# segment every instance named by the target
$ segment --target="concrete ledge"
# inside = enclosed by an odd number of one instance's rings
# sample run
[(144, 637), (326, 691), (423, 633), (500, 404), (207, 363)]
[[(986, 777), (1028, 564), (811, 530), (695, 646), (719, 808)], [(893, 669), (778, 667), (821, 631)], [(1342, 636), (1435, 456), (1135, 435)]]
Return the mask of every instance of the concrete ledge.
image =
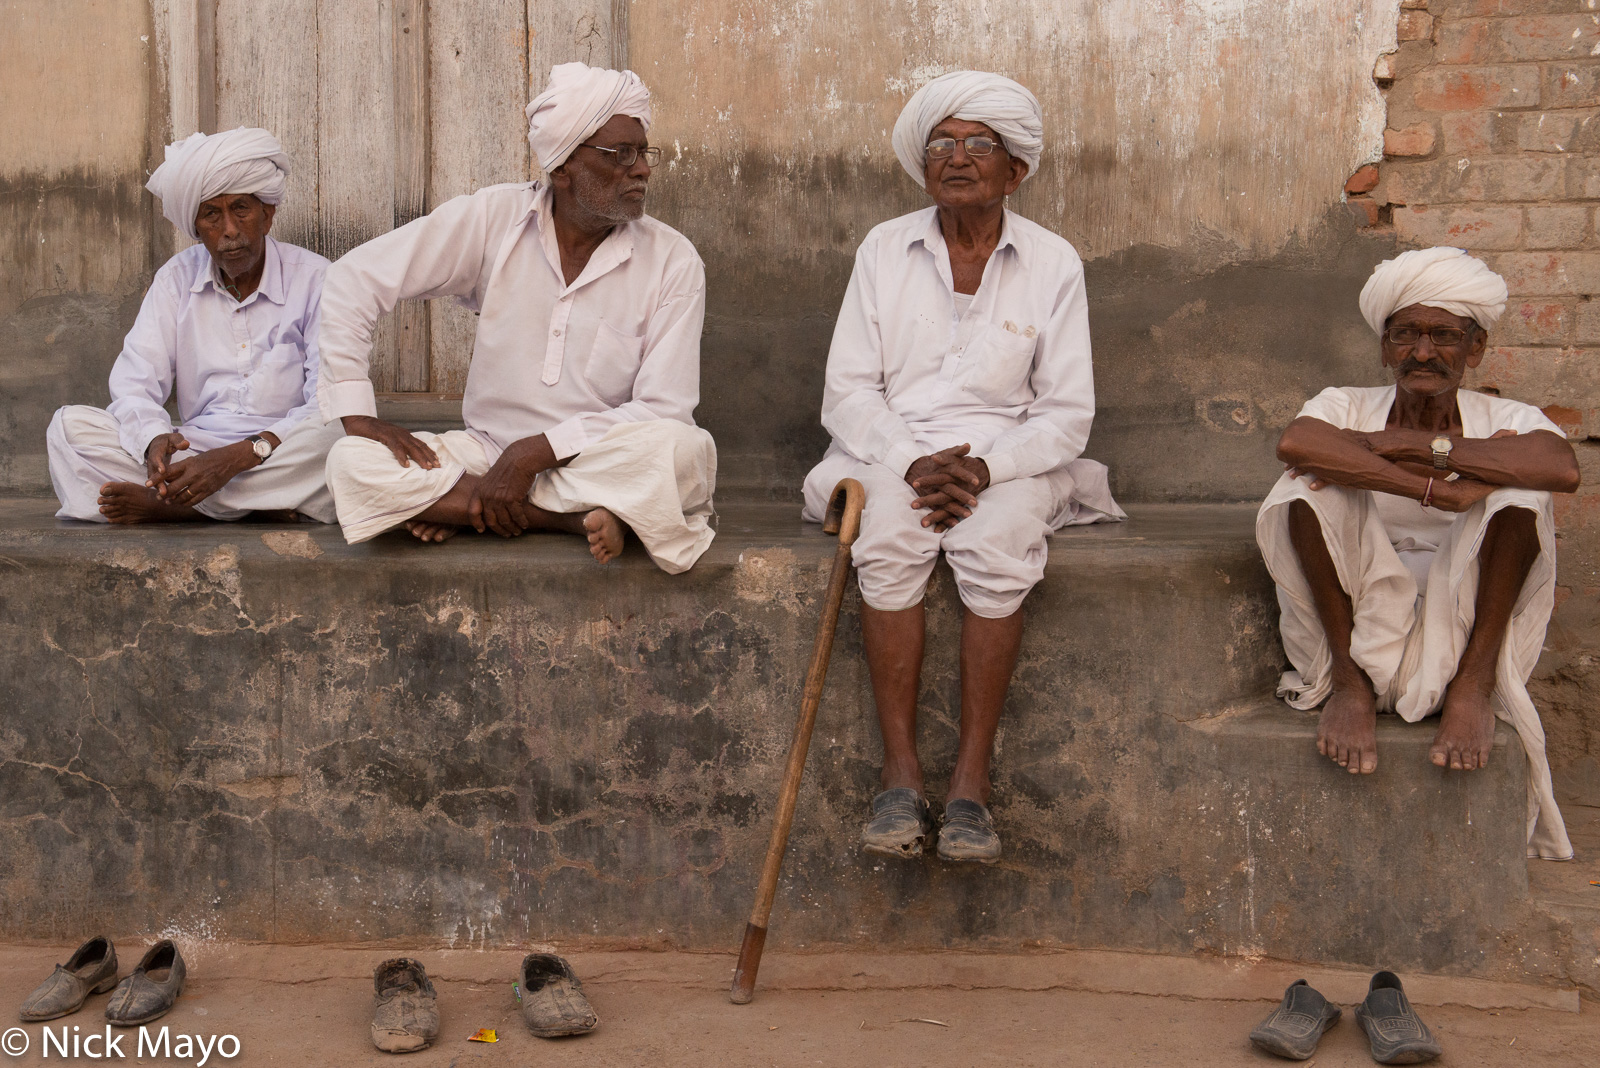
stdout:
[[(689, 576), (665, 577), (635, 550), (608, 568), (592, 564), (575, 538), (462, 538), (431, 548), (399, 534), (349, 548), (334, 529), (211, 525), (136, 531), (57, 523), (39, 501), (13, 506), (0, 530), (0, 857), (0, 937), (69, 940), (90, 929), (189, 929), (225, 939), (495, 945), (585, 937), (700, 948), (732, 946), (743, 926), (799, 695), (832, 543), (787, 505), (726, 504), (717, 543)], [(1521, 843), (1522, 768), (1509, 746), (1486, 774), (1449, 778), (1415, 757), (1432, 728), (1386, 729), (1383, 771), (1358, 782), (1313, 753), (1304, 716), (1261, 701), (1281, 669), (1271, 587), (1251, 539), (1253, 507), (1203, 505), (1135, 507), (1128, 523), (1065, 531), (1053, 541), (1047, 578), (1028, 603), (1029, 627), (999, 746), (994, 805), (1008, 848), (1003, 863), (987, 870), (867, 859), (853, 845), (880, 758), (853, 602), (845, 611), (773, 925), (774, 946), (863, 941), (900, 948), (1069, 946), (1367, 963), (1495, 977), (1560, 973), (1527, 917)], [(932, 784), (941, 784), (954, 757), (958, 602), (943, 570), (932, 585), (922, 736)]]

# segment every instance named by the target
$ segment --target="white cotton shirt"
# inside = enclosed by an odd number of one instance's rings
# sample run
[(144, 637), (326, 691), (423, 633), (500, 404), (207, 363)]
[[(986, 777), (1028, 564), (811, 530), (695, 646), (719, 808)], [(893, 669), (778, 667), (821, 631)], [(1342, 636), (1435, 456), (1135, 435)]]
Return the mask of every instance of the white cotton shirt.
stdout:
[(110, 412), (117, 421), (121, 446), (142, 463), (151, 439), (175, 429), (164, 404), (175, 389), (179, 426), (195, 451), (208, 451), (267, 431), (282, 439), (315, 409), (320, 356), (317, 343), (321, 291), (328, 260), (308, 250), (267, 237), (263, 275), (256, 290), (240, 302), (222, 288), (221, 277), (205, 247), (197, 244), (177, 253), (157, 272), (110, 374)]
[(551, 214), (551, 192), (535, 182), (488, 187), (449, 201), (429, 214), (353, 250), (330, 268), (323, 301), (321, 407), (325, 420), (377, 413), (368, 367), (373, 326), (400, 299), (452, 296), (480, 315), (462, 404), (465, 427), (484, 447), (492, 464), (513, 442), (544, 433), (558, 460), (576, 455), (621, 422), (670, 419), (691, 425), (699, 394), (699, 359), (705, 295), (704, 266), (689, 239), (649, 216), (618, 225), (604, 240), (573, 284), (564, 282)]
[(992, 485), (1051, 471), (1079, 457), (1087, 441), (1095, 407), (1087, 305), (1081, 259), (1068, 241), (1021, 216), (1005, 211), (1002, 233), (968, 308), (961, 308), (934, 206), (875, 226), (859, 248), (828, 356), (822, 420), (837, 448), (864, 462), (884, 464), (901, 476), (918, 457), (966, 442), (987, 463)]
[[(1392, 546), (1416, 579), (1419, 592), (1427, 590), (1427, 576), (1434, 555), (1450, 533), (1457, 515), (1433, 507), (1423, 509), (1417, 499), (1374, 491), (1374, 503)], [(1398, 387), (1392, 385), (1385, 387), (1329, 387), (1307, 402), (1296, 417), (1311, 417), (1341, 428), (1371, 433), (1386, 429)], [(1457, 390), (1457, 405), (1465, 439), (1485, 439), (1506, 428), (1522, 434), (1542, 429), (1565, 438), (1564, 432), (1534, 405), (1468, 390)]]

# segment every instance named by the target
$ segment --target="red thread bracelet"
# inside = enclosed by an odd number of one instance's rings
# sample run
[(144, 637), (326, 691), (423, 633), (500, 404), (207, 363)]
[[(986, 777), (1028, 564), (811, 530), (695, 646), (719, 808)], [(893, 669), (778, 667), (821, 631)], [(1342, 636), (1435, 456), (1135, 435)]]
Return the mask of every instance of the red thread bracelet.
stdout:
[(1431, 494), (1435, 479), (1430, 477), (1424, 494), (1419, 503), (1423, 509), (1431, 507)]

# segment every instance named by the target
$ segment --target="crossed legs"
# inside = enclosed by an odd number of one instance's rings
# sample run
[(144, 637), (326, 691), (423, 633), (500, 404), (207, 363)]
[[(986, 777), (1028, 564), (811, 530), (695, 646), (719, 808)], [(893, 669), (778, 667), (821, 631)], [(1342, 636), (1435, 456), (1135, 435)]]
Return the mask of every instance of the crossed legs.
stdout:
[[(1434, 765), (1459, 771), (1485, 767), (1492, 744), (1494, 721), (1490, 698), (1495, 685), (1498, 659), (1518, 595), (1540, 552), (1534, 513), (1524, 508), (1503, 508), (1489, 520), (1478, 558), (1479, 576), (1471, 635), (1443, 701), (1440, 724), (1429, 754)], [(1340, 582), (1315, 512), (1306, 502), (1297, 499), (1289, 504), (1289, 533), (1332, 653), (1332, 692), (1324, 707), (1318, 731), (1318, 751), (1353, 773), (1372, 773), (1377, 767), (1375, 728), (1377, 697), (1370, 679), (1350, 655), (1353, 612), (1351, 601)]]
[[(970, 799), (986, 805), (990, 791), (990, 766), (994, 741), (1020, 645), (1023, 615), (1020, 609), (1005, 618), (985, 618), (964, 607), (960, 650), (961, 712), (957, 760), (946, 799)], [(884, 747), (882, 788), (909, 787), (923, 794), (924, 780), (916, 746), (917, 702), (925, 642), (925, 610), (922, 601), (901, 611), (880, 611), (862, 603), (861, 611), (864, 643)]]

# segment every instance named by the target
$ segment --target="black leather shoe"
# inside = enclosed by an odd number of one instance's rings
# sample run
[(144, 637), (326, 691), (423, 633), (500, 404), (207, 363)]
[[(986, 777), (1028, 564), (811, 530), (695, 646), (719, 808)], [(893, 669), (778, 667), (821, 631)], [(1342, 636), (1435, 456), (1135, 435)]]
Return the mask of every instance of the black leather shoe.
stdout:
[(1367, 998), (1354, 1012), (1368, 1037), (1373, 1059), (1381, 1064), (1412, 1064), (1430, 1061), (1440, 1056), (1442, 1048), (1427, 1027), (1413, 1010), (1397, 976), (1391, 971), (1380, 971), (1372, 977)]
[(51, 1020), (77, 1011), (91, 994), (105, 993), (117, 985), (118, 963), (113, 943), (105, 936), (98, 936), (86, 942), (73, 953), (65, 965), (58, 965), (51, 977), (34, 990), (20, 1007), (21, 1022), (39, 1022)]
[(861, 832), (862, 847), (868, 852), (900, 858), (913, 858), (921, 855), (933, 826), (928, 802), (912, 788), (893, 788), (879, 793), (872, 801), (870, 818)]
[(1288, 987), (1279, 1006), (1250, 1033), (1250, 1041), (1257, 1047), (1276, 1056), (1294, 1060), (1306, 1060), (1313, 1055), (1321, 1036), (1338, 1022), (1342, 1014), (1339, 1008), (1328, 1003), (1325, 998), (1302, 979)]
[(151, 1022), (166, 1014), (172, 1008), (184, 985), (186, 968), (175, 944), (170, 940), (163, 939), (149, 949), (133, 972), (116, 987), (105, 1010), (105, 1017), (109, 1023), (118, 1026), (135, 1026)]

